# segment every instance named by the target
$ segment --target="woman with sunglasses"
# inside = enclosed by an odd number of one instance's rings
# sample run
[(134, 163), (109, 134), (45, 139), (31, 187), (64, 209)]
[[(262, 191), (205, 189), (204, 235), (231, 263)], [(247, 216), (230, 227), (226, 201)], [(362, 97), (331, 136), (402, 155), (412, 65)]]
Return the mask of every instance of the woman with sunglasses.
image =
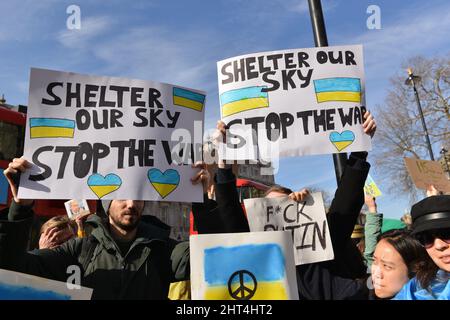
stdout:
[(412, 206), (411, 214), (413, 222), (412, 229), (412, 233), (425, 249), (432, 260), (426, 260), (419, 266), (415, 277), (408, 282), (396, 296), (394, 299), (399, 300), (450, 300), (450, 199), (450, 195), (437, 195), (426, 198)]

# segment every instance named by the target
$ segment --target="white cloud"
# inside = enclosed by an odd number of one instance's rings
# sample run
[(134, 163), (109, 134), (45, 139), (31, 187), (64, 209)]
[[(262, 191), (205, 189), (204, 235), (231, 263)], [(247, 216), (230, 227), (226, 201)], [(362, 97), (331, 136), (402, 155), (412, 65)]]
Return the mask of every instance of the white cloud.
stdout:
[(86, 45), (90, 44), (93, 39), (105, 33), (112, 28), (113, 23), (111, 18), (104, 16), (97, 16), (93, 17), (88, 17), (86, 18), (82, 17), (81, 22), (81, 28), (72, 30), (66, 29), (59, 32), (57, 36), (57, 40), (63, 45), (69, 48), (83, 49)]
[(421, 54), (447, 54), (440, 49), (448, 50), (448, 30), (450, 30), (450, 6), (440, 7), (427, 6), (432, 10), (423, 11), (423, 7), (416, 11), (409, 11), (392, 18), (396, 21), (392, 23), (383, 23), (383, 8), (382, 11), (382, 29), (378, 30), (369, 30), (362, 34), (350, 39), (345, 39), (346, 43), (362, 43), (365, 48), (365, 57), (367, 69), (376, 75), (380, 75), (384, 73), (392, 74), (392, 70), (398, 69), (403, 61), (410, 57)]

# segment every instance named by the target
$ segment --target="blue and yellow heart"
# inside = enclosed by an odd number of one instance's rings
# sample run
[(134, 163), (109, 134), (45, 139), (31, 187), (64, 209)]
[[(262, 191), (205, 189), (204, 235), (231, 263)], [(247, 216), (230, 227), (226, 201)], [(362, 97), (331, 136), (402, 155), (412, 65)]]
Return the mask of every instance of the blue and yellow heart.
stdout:
[(111, 193), (115, 191), (121, 187), (122, 181), (120, 177), (115, 174), (111, 173), (104, 176), (97, 174), (92, 174), (88, 179), (87, 183), (89, 187), (97, 196), (100, 199), (106, 195)]
[(352, 144), (355, 139), (355, 134), (351, 131), (347, 130), (340, 133), (339, 133), (335, 131), (331, 132), (329, 138), (331, 142), (336, 148), (339, 151), (341, 151), (348, 147), (348, 146)]
[(163, 174), (159, 169), (153, 168), (148, 171), (148, 178), (151, 184), (160, 195), (163, 199), (164, 198), (176, 189), (180, 181), (180, 175), (176, 170), (172, 169), (167, 169)]

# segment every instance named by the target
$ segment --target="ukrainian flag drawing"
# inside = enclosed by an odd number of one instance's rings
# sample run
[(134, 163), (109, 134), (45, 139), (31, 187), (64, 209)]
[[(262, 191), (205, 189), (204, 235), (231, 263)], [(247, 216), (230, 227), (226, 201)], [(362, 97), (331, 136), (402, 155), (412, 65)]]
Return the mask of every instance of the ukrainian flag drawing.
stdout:
[(88, 179), (87, 183), (90, 189), (96, 194), (99, 199), (106, 195), (115, 191), (121, 187), (122, 181), (120, 177), (116, 174), (110, 173), (104, 177), (99, 174), (92, 174)]
[(222, 117), (226, 117), (231, 115), (245, 111), (250, 110), (269, 107), (268, 94), (267, 92), (263, 92), (263, 89), (267, 86), (254, 86), (252, 87), (248, 87), (227, 91), (220, 95), (220, 100), (222, 115)]
[(163, 174), (159, 169), (153, 168), (148, 170), (148, 178), (150, 182), (155, 189), (160, 195), (163, 199), (164, 198), (176, 189), (179, 184), (180, 180), (180, 176), (177, 170), (171, 169), (167, 169)]
[(359, 78), (341, 78), (338, 77), (334, 78), (329, 78), (314, 80), (314, 84), (316, 96), (318, 103), (332, 101), (344, 101), (355, 102), (360, 103), (361, 99), (361, 87)]
[(73, 138), (75, 129), (75, 121), (67, 119), (47, 118), (30, 118), (30, 135), (31, 139), (36, 138)]
[(181, 88), (173, 87), (173, 104), (179, 106), (189, 108), (198, 111), (202, 111), (204, 104), (205, 99), (205, 95), (201, 94)]
[(285, 278), (285, 261), (282, 249), (278, 244), (267, 243), (267, 244), (244, 245), (229, 247), (217, 247), (205, 249), (204, 254), (204, 270), (206, 286), (205, 299), (210, 300), (284, 300), (288, 299), (287, 292), (288, 291), (283, 282)]

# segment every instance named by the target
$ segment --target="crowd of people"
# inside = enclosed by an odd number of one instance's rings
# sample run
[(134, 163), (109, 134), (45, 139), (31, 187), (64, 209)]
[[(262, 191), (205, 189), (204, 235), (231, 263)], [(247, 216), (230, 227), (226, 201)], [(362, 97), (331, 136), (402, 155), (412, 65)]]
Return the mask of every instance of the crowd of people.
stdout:
[[(29, 251), (28, 238), (33, 216), (33, 200), (19, 198), (17, 192), (17, 175), (29, 169), (29, 161), (23, 157), (14, 159), (4, 173), (9, 183), (13, 199), (7, 215), (0, 217), (0, 268), (36, 275), (66, 282), (68, 265), (78, 265), (82, 272), (81, 285), (94, 289), (92, 299), (148, 299), (189, 298), (189, 241), (179, 242), (169, 238), (170, 228), (153, 216), (141, 216), (146, 202), (138, 200), (115, 200), (101, 201), (101, 210), (93, 214), (80, 216), (75, 222), (66, 217), (54, 217), (41, 227), (39, 248)], [(411, 209), (412, 224), (408, 227), (381, 232), (383, 216), (378, 210), (375, 198), (364, 194), (364, 185), (371, 165), (367, 162), (367, 152), (354, 152), (350, 154), (327, 215), (328, 224), (334, 252), (334, 260), (296, 266), (297, 285), (300, 299), (314, 300), (373, 299), (417, 300), (450, 300), (450, 195), (442, 195), (434, 188), (430, 188), (429, 196), (413, 205)], [(191, 179), (192, 184), (203, 184), (204, 203), (192, 203), (192, 210), (198, 234), (249, 232), (250, 228), (239, 199), (233, 165), (219, 161), (217, 171), (213, 177), (204, 162), (193, 165), (198, 171)], [(266, 197), (288, 197), (295, 201), (302, 201), (310, 195), (307, 189), (295, 192), (286, 187), (275, 186), (266, 191)], [(377, 126), (370, 112), (365, 112), (364, 132), (373, 137)], [(364, 226), (358, 226), (357, 220), (365, 203), (367, 208)], [(221, 137), (226, 135), (226, 124), (219, 122), (217, 127)], [(210, 197), (213, 188), (215, 197)]]

